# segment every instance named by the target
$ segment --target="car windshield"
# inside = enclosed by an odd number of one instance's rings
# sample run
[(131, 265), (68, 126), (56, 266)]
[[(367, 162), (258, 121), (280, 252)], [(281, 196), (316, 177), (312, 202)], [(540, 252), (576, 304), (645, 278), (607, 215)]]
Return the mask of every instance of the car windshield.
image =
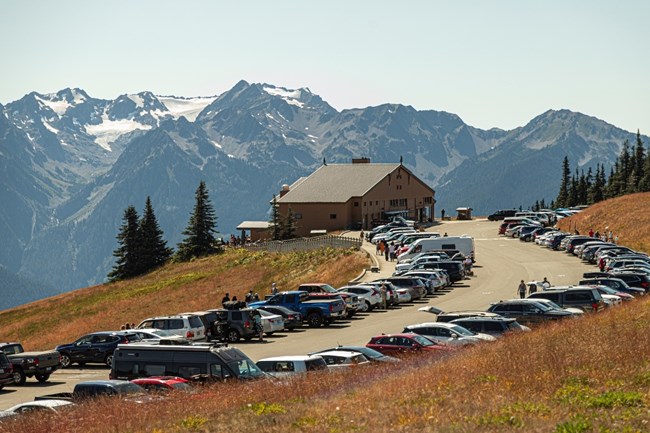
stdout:
[(509, 330), (520, 330), (524, 329), (521, 324), (520, 325), (517, 321), (513, 321), (507, 324)]
[(265, 374), (251, 361), (247, 359), (242, 359), (227, 363), (228, 367), (233, 371), (238, 378), (256, 378), (263, 377)]
[(612, 295), (616, 295), (618, 292), (615, 290), (607, 286), (599, 286), (598, 289), (600, 292), (605, 294)]
[(330, 285), (328, 284), (323, 284), (321, 286), (325, 292), (334, 293), (338, 293), (336, 289)]
[(420, 335), (413, 335), (411, 338), (416, 342), (423, 346), (431, 346), (435, 345), (435, 343), (425, 337), (424, 337)]
[(475, 333), (461, 326), (457, 325), (452, 325), (451, 324), (450, 329), (459, 334), (465, 336), (472, 336), (476, 335)]
[(358, 346), (350, 347), (346, 347), (344, 346), (337, 349), (342, 350), (348, 350), (357, 352), (361, 353), (369, 359), (376, 359), (385, 357), (385, 355), (373, 349), (365, 347)]
[(555, 309), (562, 310), (563, 308), (559, 305), (554, 302), (555, 301), (548, 300), (544, 300), (541, 304), (551, 309)]

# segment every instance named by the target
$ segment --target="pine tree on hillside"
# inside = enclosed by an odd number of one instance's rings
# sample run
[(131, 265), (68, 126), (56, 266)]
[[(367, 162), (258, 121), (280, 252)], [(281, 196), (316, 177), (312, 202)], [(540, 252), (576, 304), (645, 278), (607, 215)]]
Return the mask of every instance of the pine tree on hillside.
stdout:
[(158, 224), (151, 202), (150, 197), (147, 196), (144, 213), (139, 224), (141, 239), (140, 251), (141, 265), (145, 273), (163, 265), (167, 261), (172, 257), (172, 249), (167, 247), (167, 243), (163, 238), (163, 233)]
[(564, 207), (568, 206), (569, 196), (570, 174), (570, 170), (569, 165), (568, 156), (565, 156), (562, 165), (562, 178), (559, 192), (557, 197), (555, 201), (555, 205), (559, 207)]
[(646, 154), (643, 142), (640, 135), (640, 131), (637, 131), (636, 144), (634, 153), (635, 159), (635, 164), (633, 170), (635, 176), (637, 181), (637, 191), (641, 191), (639, 187), (641, 180), (645, 177), (646, 169), (645, 171), (646, 159)]
[(108, 275), (109, 281), (115, 281), (136, 276), (142, 273), (139, 255), (141, 239), (138, 227), (138, 215), (134, 206), (129, 206), (124, 210), (123, 221), (119, 232), (116, 237), (118, 241), (119, 246), (112, 254), (117, 258), (116, 263), (112, 270)]
[(643, 175), (639, 182), (639, 192), (646, 192), (650, 191), (650, 151), (645, 159), (643, 169), (644, 174)]
[(276, 240), (280, 240), (282, 237), (282, 219), (279, 213), (279, 206), (277, 202), (277, 198), (274, 193), (271, 205), (271, 213), (269, 223), (269, 232), (271, 239)]
[(596, 172), (593, 181), (589, 187), (588, 196), (588, 203), (593, 204), (602, 201), (604, 198), (604, 192), (603, 192), (605, 185), (604, 165), (597, 164), (596, 168)]
[(220, 250), (216, 244), (216, 240), (214, 236), (216, 232), (216, 216), (208, 195), (208, 190), (203, 180), (195, 192), (196, 202), (187, 227), (182, 233), (186, 238), (178, 244), (178, 249), (176, 255), (177, 259), (181, 261), (187, 261), (193, 258), (200, 257), (219, 252)]

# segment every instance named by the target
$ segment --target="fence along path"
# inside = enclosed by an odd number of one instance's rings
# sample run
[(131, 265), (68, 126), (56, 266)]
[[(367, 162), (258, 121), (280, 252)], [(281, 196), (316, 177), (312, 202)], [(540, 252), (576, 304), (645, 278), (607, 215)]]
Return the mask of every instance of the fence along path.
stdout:
[(359, 250), (362, 243), (361, 239), (357, 238), (343, 236), (329, 235), (325, 235), (307, 238), (302, 238), (280, 241), (271, 241), (247, 244), (240, 246), (252, 251), (286, 252), (305, 251), (326, 247), (337, 248), (353, 248)]

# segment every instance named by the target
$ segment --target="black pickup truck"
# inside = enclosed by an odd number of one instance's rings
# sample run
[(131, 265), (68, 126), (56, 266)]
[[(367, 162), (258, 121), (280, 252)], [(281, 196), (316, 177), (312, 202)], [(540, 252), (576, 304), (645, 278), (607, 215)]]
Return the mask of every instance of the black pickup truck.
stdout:
[(60, 353), (56, 351), (36, 352), (25, 352), (21, 344), (13, 342), (0, 343), (0, 351), (3, 351), (13, 366), (13, 375), (14, 383), (18, 385), (25, 384), (26, 378), (35, 376), (38, 381), (42, 383), (46, 382), (52, 373), (61, 367)]

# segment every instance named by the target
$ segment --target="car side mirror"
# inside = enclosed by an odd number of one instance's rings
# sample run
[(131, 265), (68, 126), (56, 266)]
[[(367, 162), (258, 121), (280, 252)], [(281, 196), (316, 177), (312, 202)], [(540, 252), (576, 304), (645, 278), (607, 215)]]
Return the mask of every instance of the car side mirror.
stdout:
[(451, 338), (457, 339), (459, 337), (458, 334), (452, 333), (451, 336)]

